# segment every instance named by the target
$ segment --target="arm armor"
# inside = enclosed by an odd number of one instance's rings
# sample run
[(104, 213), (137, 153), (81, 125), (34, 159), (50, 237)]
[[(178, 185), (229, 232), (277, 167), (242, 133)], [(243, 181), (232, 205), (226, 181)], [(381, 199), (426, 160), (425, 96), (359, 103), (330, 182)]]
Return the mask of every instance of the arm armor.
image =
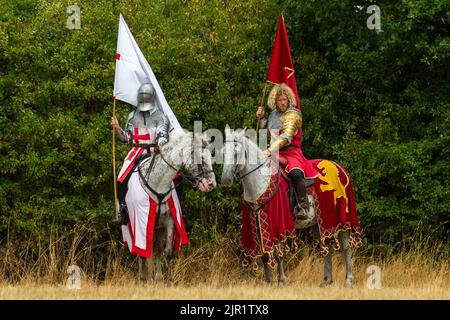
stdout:
[(302, 119), (299, 112), (292, 110), (288, 110), (282, 115), (280, 119), (282, 123), (282, 129), (283, 133), (279, 137), (268, 149), (272, 153), (281, 149), (286, 146), (290, 144), (292, 140), (302, 125)]
[(117, 128), (116, 131), (117, 132), (119, 141), (120, 141), (127, 144), (132, 140), (132, 135), (133, 129), (132, 131), (133, 126), (131, 123), (131, 121), (134, 115), (134, 111), (128, 115), (128, 118), (125, 126), (125, 130), (121, 128)]
[(169, 138), (169, 132), (170, 124), (168, 119), (166, 115), (161, 112), (161, 120), (157, 128), (158, 136), (158, 144), (164, 144), (168, 142)]

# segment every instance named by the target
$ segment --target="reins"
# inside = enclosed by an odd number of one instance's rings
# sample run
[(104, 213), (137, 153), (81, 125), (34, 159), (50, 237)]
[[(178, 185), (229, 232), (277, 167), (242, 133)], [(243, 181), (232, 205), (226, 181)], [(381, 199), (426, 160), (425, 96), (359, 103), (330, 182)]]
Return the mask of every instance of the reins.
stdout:
[[(265, 160), (256, 167), (251, 170), (250, 171), (240, 175), (239, 179), (241, 180), (245, 177), (249, 175), (254, 172), (260, 168), (267, 162), (268, 158), (265, 159)], [(239, 141), (233, 140), (229, 140), (224, 142), (229, 142), (238, 143), (242, 145), (243, 147), (243, 143)], [(237, 172), (238, 165), (237, 164), (233, 171), (233, 175), (236, 179), (236, 170)], [(247, 158), (247, 150), (244, 147), (245, 158)]]
[[(198, 178), (205, 178), (206, 174), (214, 172), (213, 170), (203, 170), (203, 156), (202, 159), (202, 164), (197, 164), (199, 173), (194, 176), (187, 176), (181, 173), (181, 178), (174, 186), (169, 188), (167, 192), (160, 193), (150, 186), (148, 182), (148, 178), (153, 168), (155, 160), (158, 154), (164, 162), (172, 169), (176, 172), (179, 172), (179, 167), (178, 169), (173, 165), (165, 159), (160, 149), (156, 147), (154, 153), (150, 155), (149, 148), (154, 146), (155, 148), (156, 144), (148, 145), (147, 154), (140, 158), (136, 165), (138, 173), (146, 188), (157, 197), (158, 201), (158, 207), (156, 220), (155, 227), (159, 220), (161, 212), (161, 205), (167, 201), (163, 201), (170, 193), (180, 185), (183, 179), (187, 180), (191, 185), (195, 187), (199, 183), (200, 179)], [(149, 157), (153, 157), (150, 161), (149, 168), (147, 169), (146, 176), (142, 173), (140, 165), (142, 161)], [(191, 156), (193, 156), (195, 150), (193, 146), (192, 149)]]
[[(279, 177), (278, 182), (278, 184), (274, 191), (266, 201), (262, 204), (254, 208), (246, 201), (255, 213), (266, 206), (269, 201), (276, 195), (279, 190), (279, 185), (281, 184), (281, 180), (282, 176), (279, 165), (277, 165), (277, 173)], [(268, 156), (265, 160), (256, 167), (251, 170), (250, 171), (240, 175), (239, 179), (242, 181), (243, 178), (249, 175), (257, 170), (263, 166), (269, 159)], [(242, 145), (244, 150), (245, 156), (245, 160), (247, 157), (247, 151), (244, 145), (241, 141), (233, 140), (226, 140), (226, 142), (238, 143)], [(233, 174), (236, 178), (236, 172), (238, 167), (237, 163), (233, 173)]]

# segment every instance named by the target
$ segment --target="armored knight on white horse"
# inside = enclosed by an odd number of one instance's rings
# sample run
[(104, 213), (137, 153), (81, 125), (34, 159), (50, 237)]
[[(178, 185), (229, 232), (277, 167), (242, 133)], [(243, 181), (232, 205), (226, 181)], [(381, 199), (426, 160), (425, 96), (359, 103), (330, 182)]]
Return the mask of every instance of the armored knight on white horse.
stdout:
[[(191, 133), (178, 133), (169, 138), (169, 122), (167, 116), (155, 105), (155, 90), (152, 84), (144, 83), (138, 90), (138, 104), (136, 109), (129, 114), (125, 129), (121, 128), (116, 118), (112, 117), (112, 124), (118, 135), (119, 140), (124, 143), (133, 143), (133, 147), (126, 157), (118, 178), (118, 194), (120, 209), (120, 218), (124, 242), (131, 252), (140, 256), (139, 263), (140, 279), (146, 281), (147, 277), (147, 271), (145, 265), (145, 259), (151, 257), (154, 243), (158, 256), (164, 254), (168, 260), (172, 259), (173, 249), (178, 250), (189, 242), (182, 218), (181, 210), (176, 189), (179, 179), (174, 184), (173, 179), (182, 177), (177, 172), (184, 166), (193, 176), (194, 184), (203, 192), (210, 192), (216, 185), (215, 179), (211, 164), (211, 157), (208, 149), (204, 147), (205, 141)], [(156, 276), (158, 281), (162, 279), (160, 261), (157, 259), (157, 272)], [(171, 281), (170, 266), (169, 260), (169, 281)], [(202, 163), (196, 163), (200, 158)]]

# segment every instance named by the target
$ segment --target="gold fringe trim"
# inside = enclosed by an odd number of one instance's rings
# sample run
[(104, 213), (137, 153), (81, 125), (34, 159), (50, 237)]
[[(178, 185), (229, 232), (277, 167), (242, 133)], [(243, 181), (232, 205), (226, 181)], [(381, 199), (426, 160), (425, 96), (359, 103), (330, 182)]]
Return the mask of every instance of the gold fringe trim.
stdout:
[[(269, 251), (263, 251), (263, 253), (254, 255), (249, 254), (244, 251), (244, 257), (242, 261), (242, 266), (247, 269), (257, 270), (258, 268), (257, 262), (256, 262), (258, 258), (262, 258), (266, 253), (269, 257), (268, 264), (273, 270), (277, 264), (276, 258), (274, 256), (276, 253), (277, 258), (281, 259), (282, 258), (289, 254), (295, 254), (298, 250), (300, 246), (298, 237), (294, 235), (285, 235), (284, 240), (281, 240), (278, 244), (274, 246), (273, 250)], [(287, 242), (290, 240), (291, 244)]]

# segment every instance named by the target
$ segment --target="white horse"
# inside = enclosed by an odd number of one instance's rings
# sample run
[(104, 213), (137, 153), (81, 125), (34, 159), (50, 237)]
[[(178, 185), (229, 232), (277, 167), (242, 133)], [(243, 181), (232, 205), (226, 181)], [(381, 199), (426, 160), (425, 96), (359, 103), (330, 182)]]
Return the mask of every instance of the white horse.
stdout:
[[(174, 240), (175, 221), (171, 212), (169, 200), (175, 187), (173, 181), (180, 169), (185, 169), (190, 176), (182, 176), (203, 192), (210, 192), (217, 186), (211, 160), (211, 155), (206, 142), (202, 137), (189, 132), (185, 132), (170, 137), (169, 142), (161, 147), (157, 152), (142, 161), (139, 166), (139, 181), (146, 193), (157, 203), (155, 228), (152, 239), (156, 269), (155, 279), (158, 284), (164, 279), (161, 264), (161, 258), (165, 257), (167, 262), (167, 279), (170, 285), (173, 281), (172, 270), (172, 264), (175, 253), (173, 244)], [(145, 283), (148, 279), (148, 269), (145, 257), (139, 255), (139, 279)]]
[[(249, 203), (254, 203), (266, 190), (271, 175), (276, 174), (271, 168), (273, 160), (265, 156), (263, 152), (255, 143), (245, 136), (245, 130), (238, 132), (232, 132), (227, 125), (225, 131), (226, 137), (225, 144), (223, 149), (224, 161), (221, 183), (223, 186), (228, 187), (232, 185), (234, 178), (238, 173), (243, 186), (243, 200)], [(347, 232), (341, 230), (338, 234), (340, 245), (343, 251), (346, 267), (345, 287), (351, 287), (353, 278), (352, 271), (351, 252), (349, 244), (349, 236)], [(309, 202), (315, 205), (310, 207), (307, 220), (296, 220), (295, 225), (297, 230), (305, 229), (311, 227), (315, 227), (318, 235), (318, 226), (316, 214), (316, 204), (311, 194), (308, 194)], [(332, 252), (329, 240), (323, 243), (328, 247), (326, 256), (324, 258), (324, 278), (320, 285), (322, 287), (332, 284)], [(272, 271), (270, 267), (267, 263), (267, 257), (263, 256), (264, 268), (267, 283), (272, 283)], [(285, 276), (281, 259), (277, 259), (279, 277), (278, 282), (281, 287), (285, 281)]]

